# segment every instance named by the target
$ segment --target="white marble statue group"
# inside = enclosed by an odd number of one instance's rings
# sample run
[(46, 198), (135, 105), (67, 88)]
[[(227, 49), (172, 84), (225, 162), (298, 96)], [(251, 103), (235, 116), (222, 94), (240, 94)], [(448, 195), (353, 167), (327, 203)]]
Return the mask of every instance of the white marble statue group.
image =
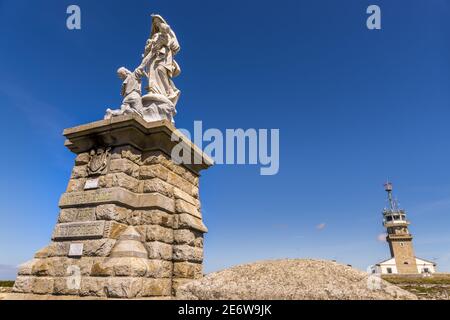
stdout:
[[(175, 86), (172, 79), (180, 74), (180, 67), (174, 59), (174, 56), (179, 52), (180, 47), (175, 34), (164, 18), (159, 15), (152, 15), (152, 24), (150, 37), (146, 42), (142, 63), (132, 72), (124, 67), (120, 67), (117, 71), (119, 78), (123, 80), (121, 92), (123, 99), (121, 107), (115, 110), (107, 109), (105, 119), (120, 115), (135, 113), (141, 116), (148, 122), (156, 121), (166, 119), (173, 123), (176, 112), (175, 108), (180, 94), (180, 92)], [(141, 88), (141, 82), (143, 77), (147, 77), (148, 81), (147, 94), (142, 97)]]

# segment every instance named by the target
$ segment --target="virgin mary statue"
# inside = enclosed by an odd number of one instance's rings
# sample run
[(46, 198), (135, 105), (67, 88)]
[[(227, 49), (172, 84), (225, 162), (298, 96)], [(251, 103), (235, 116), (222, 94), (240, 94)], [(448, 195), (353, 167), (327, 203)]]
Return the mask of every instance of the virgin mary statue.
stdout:
[(174, 59), (174, 56), (180, 51), (180, 46), (174, 32), (165, 20), (159, 15), (152, 15), (151, 37), (147, 40), (143, 56), (143, 63), (145, 72), (148, 78), (148, 86), (147, 88), (148, 94), (142, 97), (144, 112), (144, 118), (149, 121), (153, 120), (168, 119), (173, 121), (173, 117), (176, 113), (175, 108), (180, 95), (180, 91), (175, 86), (172, 79), (180, 74), (180, 67)]

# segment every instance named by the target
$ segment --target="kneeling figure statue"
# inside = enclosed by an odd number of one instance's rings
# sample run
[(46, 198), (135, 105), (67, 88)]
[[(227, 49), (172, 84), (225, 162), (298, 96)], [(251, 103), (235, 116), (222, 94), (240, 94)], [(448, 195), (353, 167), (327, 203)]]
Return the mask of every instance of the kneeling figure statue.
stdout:
[[(180, 95), (180, 91), (175, 86), (172, 79), (180, 74), (180, 67), (174, 59), (174, 56), (179, 52), (180, 48), (176, 35), (164, 19), (158, 15), (152, 15), (152, 26), (150, 38), (146, 41), (142, 64), (132, 72), (123, 67), (119, 68), (118, 73), (119, 77), (123, 80), (122, 91), (121, 93), (124, 98), (120, 109), (115, 110), (107, 109), (105, 117), (107, 119), (119, 115), (135, 113), (142, 117), (149, 122), (166, 119), (174, 123), (174, 117), (176, 113), (176, 105)], [(145, 75), (148, 79), (147, 95), (141, 97), (141, 80)]]

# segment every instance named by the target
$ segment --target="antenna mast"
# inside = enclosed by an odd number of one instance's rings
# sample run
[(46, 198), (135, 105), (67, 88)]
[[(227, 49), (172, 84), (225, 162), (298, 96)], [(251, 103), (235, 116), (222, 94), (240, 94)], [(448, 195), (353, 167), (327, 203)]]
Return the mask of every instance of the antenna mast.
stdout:
[(392, 194), (393, 186), (391, 182), (387, 182), (384, 184), (385, 190), (388, 194), (388, 198), (390, 209), (391, 211), (395, 211), (397, 209), (396, 206), (395, 202), (393, 199)]

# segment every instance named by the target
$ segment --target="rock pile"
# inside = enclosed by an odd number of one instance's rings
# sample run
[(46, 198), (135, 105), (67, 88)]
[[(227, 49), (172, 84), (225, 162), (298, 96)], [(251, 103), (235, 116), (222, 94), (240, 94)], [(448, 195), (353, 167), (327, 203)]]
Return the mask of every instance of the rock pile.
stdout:
[(181, 299), (204, 300), (217, 299), (232, 300), (276, 299), (287, 300), (376, 300), (380, 299), (387, 300), (397, 299), (402, 300), (417, 299), (416, 296), (381, 279), (350, 267), (329, 261), (315, 260), (288, 259), (284, 260), (265, 261), (237, 266), (218, 272), (212, 273), (203, 278), (184, 285), (178, 288), (176, 298)]

